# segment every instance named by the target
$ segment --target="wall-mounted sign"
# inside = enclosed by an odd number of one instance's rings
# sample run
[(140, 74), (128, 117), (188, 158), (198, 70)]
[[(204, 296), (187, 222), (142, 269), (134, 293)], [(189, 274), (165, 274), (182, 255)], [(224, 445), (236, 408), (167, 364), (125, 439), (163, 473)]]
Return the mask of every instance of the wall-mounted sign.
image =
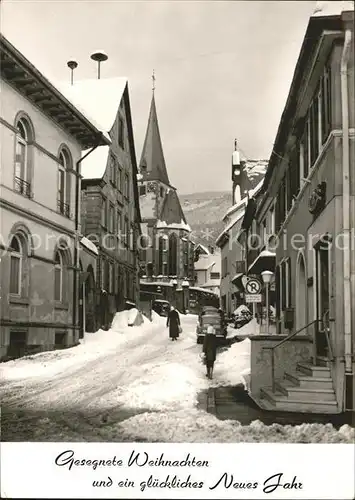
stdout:
[(246, 303), (260, 303), (262, 300), (262, 295), (260, 294), (245, 294), (245, 299)]
[(247, 294), (253, 295), (257, 295), (260, 294), (262, 287), (260, 281), (254, 278), (252, 278), (248, 280), (245, 286), (246, 295)]
[(309, 212), (312, 214), (316, 214), (320, 212), (324, 208), (326, 200), (326, 182), (322, 181), (311, 194), (309, 198), (308, 204)]

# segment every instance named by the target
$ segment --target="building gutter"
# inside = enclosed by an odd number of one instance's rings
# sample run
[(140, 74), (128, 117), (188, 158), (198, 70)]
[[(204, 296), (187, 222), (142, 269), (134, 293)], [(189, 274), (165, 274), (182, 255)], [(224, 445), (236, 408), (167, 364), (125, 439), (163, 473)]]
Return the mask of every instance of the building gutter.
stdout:
[(96, 145), (91, 148), (87, 153), (76, 162), (76, 175), (75, 198), (75, 213), (74, 217), (75, 225), (75, 234), (74, 255), (73, 278), (73, 313), (72, 315), (73, 321), (72, 321), (74, 329), (76, 328), (77, 324), (77, 295), (78, 289), (77, 285), (78, 283), (77, 276), (78, 278), (79, 260), (79, 252), (78, 247), (80, 243), (78, 238), (79, 222), (79, 210), (80, 180), (80, 165), (82, 161), (86, 158), (98, 147), (103, 144), (103, 141), (108, 142), (103, 139), (103, 134), (101, 133), (98, 138)]
[(348, 84), (348, 64), (350, 53), (352, 34), (350, 29), (346, 29), (340, 69), (341, 85), (342, 132), (342, 182), (343, 194), (342, 199), (344, 249), (343, 260), (343, 268), (344, 317), (344, 341), (345, 369), (346, 373), (352, 373), (352, 343), (351, 320), (351, 311), (352, 307), (351, 296), (351, 285), (350, 272), (351, 268), (350, 233), (350, 166), (349, 143), (349, 107)]

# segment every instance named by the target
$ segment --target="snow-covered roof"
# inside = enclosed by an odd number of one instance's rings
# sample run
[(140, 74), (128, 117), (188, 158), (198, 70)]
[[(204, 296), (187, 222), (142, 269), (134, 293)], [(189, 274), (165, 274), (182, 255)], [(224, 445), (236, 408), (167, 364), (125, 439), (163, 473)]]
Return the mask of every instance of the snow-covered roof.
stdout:
[(261, 251), (250, 265), (248, 269), (250, 270), (255, 264), (255, 263), (261, 259), (268, 257), (276, 258), (276, 253), (268, 250), (265, 250)]
[(94, 243), (84, 236), (80, 241), (81, 244), (92, 252), (98, 255), (98, 249), (96, 245)]
[[(233, 213), (239, 209), (243, 208), (243, 211), (240, 212), (236, 218), (233, 218), (220, 234), (215, 242), (218, 242), (222, 236), (226, 233), (244, 216), (245, 211), (245, 207), (248, 201), (248, 197), (245, 197), (239, 202), (230, 208), (224, 217), (225, 218)], [(261, 189), (263, 185), (264, 179), (262, 179), (253, 189), (249, 190), (249, 198), (256, 196)]]
[(342, 12), (347, 11), (354, 11), (354, 3), (351, 1), (317, 1), (315, 9), (311, 17), (315, 17), (332, 16), (341, 15)]
[(216, 293), (209, 290), (207, 290), (201, 287), (190, 287), (190, 290), (196, 291), (200, 291), (206, 293), (213, 294), (211, 295), (216, 295)]
[(200, 243), (196, 246), (195, 250), (196, 250), (200, 247), (207, 255), (211, 253), (207, 247)]
[(247, 204), (248, 200), (248, 197), (251, 198), (257, 194), (259, 194), (258, 193), (262, 187), (264, 180), (265, 179), (261, 179), (260, 181), (253, 189), (249, 190), (248, 195), (244, 197), (244, 198), (234, 205), (228, 209), (228, 210), (224, 216), (223, 219), (230, 215), (236, 211), (240, 208)]
[(79, 81), (74, 81), (73, 85), (61, 82), (57, 83), (57, 87), (63, 95), (87, 117), (92, 122), (97, 124), (98, 128), (106, 132), (110, 132), (116, 118), (117, 114), (124, 91), (128, 82), (126, 77), (116, 77), (118, 78), (100, 79), (91, 79)]
[(258, 159), (260, 160), (247, 160), (243, 166), (244, 171), (246, 172), (249, 179), (262, 175), (265, 175), (267, 168), (268, 164), (268, 160), (262, 160)]
[(216, 241), (217, 243), (220, 239), (220, 238), (230, 230), (231, 230), (236, 223), (241, 220), (244, 216), (245, 211), (244, 210), (226, 226), (217, 238)]
[(246, 196), (243, 198), (237, 203), (231, 207), (230, 207), (226, 213), (223, 217), (223, 219), (227, 218), (230, 215), (235, 212), (240, 208), (244, 207), (247, 203), (248, 198)]
[[(84, 179), (91, 179), (102, 178), (105, 172), (107, 164), (108, 157), (110, 146), (99, 146), (88, 155), (81, 163), (81, 174)], [(82, 152), (82, 158), (87, 154), (88, 150)]]
[(182, 229), (191, 232), (191, 227), (182, 220), (181, 221), (180, 223), (174, 223), (168, 224), (164, 221), (158, 220), (156, 226), (157, 229), (167, 228), (168, 229)]

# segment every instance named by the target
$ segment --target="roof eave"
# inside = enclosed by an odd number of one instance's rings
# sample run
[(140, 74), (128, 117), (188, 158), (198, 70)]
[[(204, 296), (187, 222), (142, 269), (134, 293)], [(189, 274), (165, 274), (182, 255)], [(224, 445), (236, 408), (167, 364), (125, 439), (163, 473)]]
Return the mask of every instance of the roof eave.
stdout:
[(107, 134), (96, 127), (70, 103), (42, 73), (2, 35), (0, 35), (0, 57), (1, 73), (2, 79), (23, 95), (35, 105), (47, 116), (55, 122), (81, 145), (84, 150), (99, 145), (109, 145), (111, 142)]
[(322, 32), (328, 29), (333, 29), (337, 30), (341, 28), (341, 16), (337, 15), (333, 16), (311, 17), (309, 21), (295, 69), (286, 103), (279, 124), (274, 145), (266, 172), (260, 194), (264, 194), (267, 190), (274, 168), (284, 151), (286, 143), (286, 139), (290, 131), (290, 124), (291, 120), (294, 115), (293, 111), (297, 104), (297, 96), (300, 90), (300, 83), (309, 58), (313, 52), (322, 35)]

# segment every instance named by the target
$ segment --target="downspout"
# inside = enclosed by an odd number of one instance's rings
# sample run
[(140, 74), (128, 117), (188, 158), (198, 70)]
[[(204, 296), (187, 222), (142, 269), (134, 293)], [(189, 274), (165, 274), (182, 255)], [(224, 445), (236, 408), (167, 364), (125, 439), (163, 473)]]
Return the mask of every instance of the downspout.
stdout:
[(87, 153), (76, 162), (76, 175), (75, 198), (75, 213), (74, 217), (75, 225), (75, 236), (74, 255), (73, 278), (73, 315), (72, 313), (73, 322), (72, 320), (74, 331), (77, 324), (77, 294), (78, 290), (77, 283), (77, 275), (79, 267), (79, 252), (78, 248), (79, 244), (78, 238), (79, 220), (79, 214), (80, 174), (80, 166), (81, 162), (95, 150), (102, 142), (102, 132), (98, 139), (97, 144), (90, 149)]
[(351, 297), (350, 262), (351, 258), (350, 245), (350, 167), (349, 144), (349, 112), (348, 79), (348, 64), (350, 52), (352, 34), (350, 29), (346, 29), (345, 34), (344, 45), (342, 54), (340, 74), (341, 78), (341, 98), (342, 120), (342, 159), (343, 213), (343, 227), (344, 243), (343, 266), (344, 282), (343, 286), (344, 300), (344, 340), (345, 370), (346, 374), (352, 373), (352, 343), (351, 320), (351, 312), (352, 306)]

